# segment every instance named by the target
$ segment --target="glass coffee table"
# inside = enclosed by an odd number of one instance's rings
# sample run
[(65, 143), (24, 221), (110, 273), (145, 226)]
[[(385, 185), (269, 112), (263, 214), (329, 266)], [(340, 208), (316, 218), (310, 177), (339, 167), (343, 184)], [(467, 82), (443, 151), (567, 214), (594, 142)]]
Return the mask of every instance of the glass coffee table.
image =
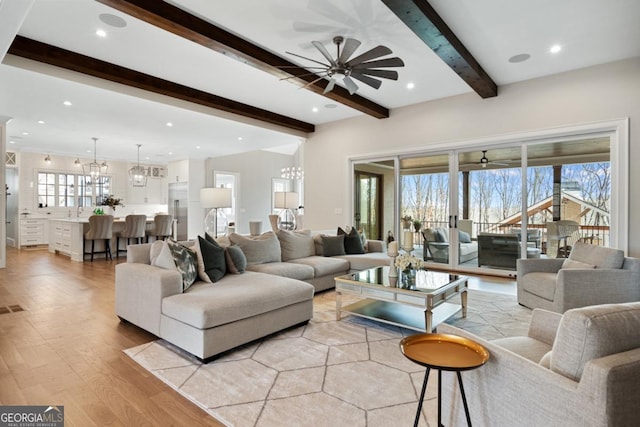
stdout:
[[(408, 289), (403, 288), (401, 277), (389, 278), (389, 267), (384, 266), (340, 276), (335, 278), (336, 302), (336, 319), (340, 320), (342, 311), (355, 315), (423, 332), (432, 332), (435, 327), (455, 314), (462, 311), (462, 316), (466, 318), (467, 306), (468, 277), (449, 273), (426, 270), (418, 270), (415, 287)], [(342, 302), (342, 294), (357, 295), (364, 299), (343, 307)], [(462, 298), (459, 305), (448, 301), (458, 295)]]

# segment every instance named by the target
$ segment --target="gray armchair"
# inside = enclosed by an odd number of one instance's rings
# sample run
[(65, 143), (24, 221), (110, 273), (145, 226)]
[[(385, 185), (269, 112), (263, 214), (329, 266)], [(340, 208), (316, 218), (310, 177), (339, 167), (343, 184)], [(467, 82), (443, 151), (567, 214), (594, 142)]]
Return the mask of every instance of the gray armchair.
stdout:
[[(527, 337), (511, 337), (487, 341), (468, 332), (446, 324), (438, 325), (438, 332), (459, 335), (472, 339), (486, 348), (490, 354), (490, 360), (481, 368), (461, 373), (473, 426), (510, 427), (599, 426), (618, 427), (638, 425), (638, 404), (640, 397), (640, 342), (640, 303), (600, 305), (570, 310), (563, 315), (539, 309), (534, 309)], [(467, 426), (459, 389), (455, 375), (442, 375), (442, 404), (444, 426)]]
[(577, 242), (573, 248), (568, 259), (520, 259), (517, 263), (517, 285), (518, 303), (529, 308), (541, 308), (560, 313), (572, 308), (601, 304), (640, 301), (640, 259), (625, 257), (623, 251)]

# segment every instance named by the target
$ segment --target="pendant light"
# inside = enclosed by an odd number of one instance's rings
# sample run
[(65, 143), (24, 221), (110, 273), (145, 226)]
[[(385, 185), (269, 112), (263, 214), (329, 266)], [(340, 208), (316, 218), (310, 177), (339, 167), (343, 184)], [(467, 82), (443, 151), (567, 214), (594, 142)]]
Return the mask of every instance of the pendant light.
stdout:
[(92, 136), (92, 140), (94, 141), (94, 161), (89, 163), (83, 164), (83, 174), (90, 177), (91, 182), (97, 183), (101, 182), (108, 169), (108, 166), (105, 161), (101, 164), (97, 162), (97, 142), (98, 138)]
[(140, 150), (141, 144), (137, 144), (138, 150), (138, 160), (137, 165), (129, 169), (129, 178), (130, 182), (133, 187), (146, 187), (147, 183), (147, 169), (141, 166), (139, 162), (140, 158)]

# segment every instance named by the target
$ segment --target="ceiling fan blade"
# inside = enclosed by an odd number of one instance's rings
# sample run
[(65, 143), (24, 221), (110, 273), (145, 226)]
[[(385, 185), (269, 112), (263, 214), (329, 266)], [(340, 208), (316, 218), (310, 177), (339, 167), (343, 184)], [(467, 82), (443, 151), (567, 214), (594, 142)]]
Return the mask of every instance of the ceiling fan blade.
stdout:
[(351, 95), (352, 95), (357, 92), (358, 88), (357, 84), (348, 76), (343, 77), (343, 81), (347, 89)]
[(365, 69), (353, 69), (352, 74), (356, 72), (360, 74), (369, 75), (389, 79), (394, 80), (398, 80), (398, 74), (396, 71), (390, 70)]
[(336, 65), (335, 61), (321, 42), (317, 41), (312, 41), (312, 43), (320, 52), (330, 63), (330, 64), (335, 66)]
[(382, 59), (366, 62), (361, 63), (353, 66), (353, 68), (369, 68), (392, 67), (402, 67), (406, 64), (399, 58), (397, 57), (388, 58)]
[(328, 84), (323, 92), (323, 95), (329, 92), (334, 88), (336, 81), (334, 78), (331, 78)]
[(348, 61), (345, 65), (350, 66), (355, 66), (363, 62), (380, 57), (386, 55), (393, 53), (388, 47), (382, 46), (380, 45)]
[(290, 52), (286, 51), (287, 54), (294, 56), (310, 61), (321, 65), (326, 68), (328, 68), (331, 66), (328, 64), (326, 64), (319, 61)]
[(350, 75), (352, 77), (376, 89), (380, 87), (382, 82), (381, 81), (364, 75), (358, 72), (354, 71), (352, 71)]
[(308, 87), (314, 84), (320, 80), (321, 80), (325, 77), (323, 76), (321, 76), (316, 79), (310, 82), (299, 88), (299, 89), (303, 89)]
[(345, 40), (344, 46), (339, 58), (338, 62), (345, 63), (361, 44), (361, 42), (355, 39), (349, 38)]

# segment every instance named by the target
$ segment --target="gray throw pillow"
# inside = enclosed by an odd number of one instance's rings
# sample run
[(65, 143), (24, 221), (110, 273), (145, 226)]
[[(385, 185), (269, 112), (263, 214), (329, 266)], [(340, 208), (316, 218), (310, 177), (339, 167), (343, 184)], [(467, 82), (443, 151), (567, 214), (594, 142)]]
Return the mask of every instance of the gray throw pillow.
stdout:
[(213, 284), (214, 283), (221, 279), (226, 273), (226, 263), (224, 249), (214, 242), (211, 242), (200, 236), (198, 236), (198, 242), (200, 253), (202, 257), (203, 268), (204, 272)]
[(341, 235), (333, 236), (321, 235), (321, 237), (323, 248), (322, 254), (327, 257), (333, 256), (346, 255), (345, 251), (344, 242), (345, 234), (339, 234)]
[(245, 256), (240, 247), (236, 246), (229, 246), (225, 248), (225, 257), (226, 261), (227, 269), (229, 273), (238, 274), (244, 273), (247, 265), (247, 260)]
[(194, 251), (182, 245), (171, 239), (170, 238), (167, 242), (175, 263), (177, 269), (180, 273), (182, 277), (183, 287), (183, 292), (187, 290), (196, 280), (198, 276), (197, 267), (197, 257)]
[(295, 231), (281, 230), (277, 230), (277, 236), (280, 243), (282, 261), (284, 262), (295, 259), (304, 258), (315, 255), (315, 248), (313, 238), (310, 230), (299, 230)]
[(462, 243), (471, 243), (472, 241), (470, 236), (469, 233), (459, 230), (459, 242)]
[(361, 238), (354, 226), (353, 226), (348, 234), (340, 227), (338, 227), (337, 235), (345, 235), (344, 246), (346, 254), (363, 254), (365, 253)]
[(247, 260), (247, 265), (254, 265), (272, 262), (281, 262), (281, 250), (279, 241), (275, 233), (270, 231), (256, 237), (245, 236), (235, 233), (231, 233), (229, 237), (232, 244), (240, 247)]

